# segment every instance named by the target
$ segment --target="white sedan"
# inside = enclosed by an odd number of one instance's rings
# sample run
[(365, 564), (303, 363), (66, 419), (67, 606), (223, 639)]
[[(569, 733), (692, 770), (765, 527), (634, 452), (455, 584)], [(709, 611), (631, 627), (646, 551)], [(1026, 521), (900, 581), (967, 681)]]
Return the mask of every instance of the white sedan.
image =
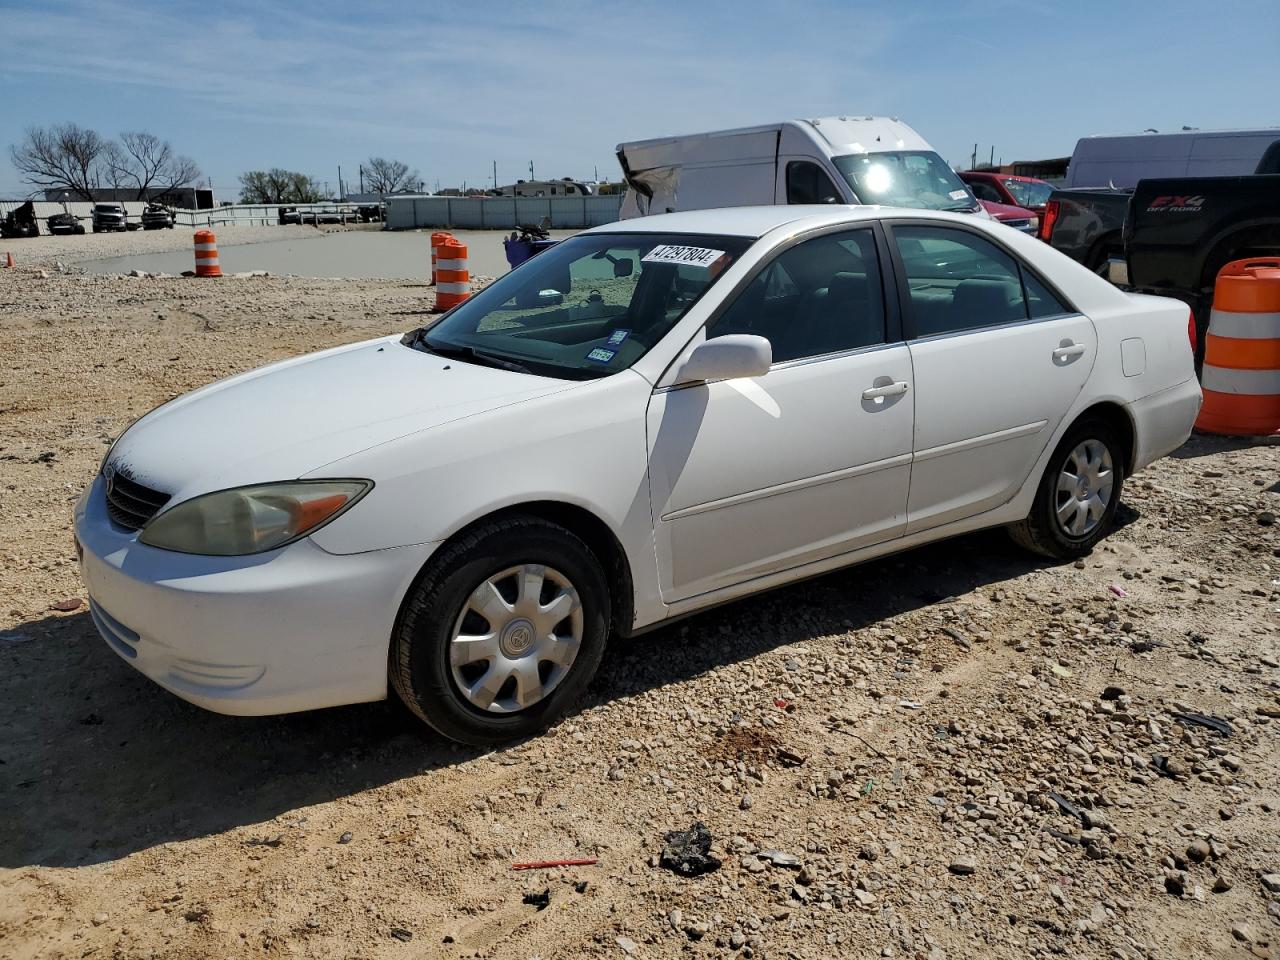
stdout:
[(1124, 478), (1185, 442), (1200, 405), (1184, 304), (1124, 293), (1036, 240), (976, 217), (871, 207), (787, 207), (705, 210), (626, 221), (586, 231), (544, 252), (423, 329), (299, 357), (207, 386), (151, 411), (117, 440), (75, 513), (93, 619), (108, 645), (172, 693), (220, 713), (269, 714), (385, 698), (391, 689), (442, 735), (479, 745), (540, 730), (578, 697), (598, 666), (609, 633), (633, 634), (727, 600), (978, 528), (1006, 525), (1021, 544), (1056, 558), (1080, 557), (1111, 529)]

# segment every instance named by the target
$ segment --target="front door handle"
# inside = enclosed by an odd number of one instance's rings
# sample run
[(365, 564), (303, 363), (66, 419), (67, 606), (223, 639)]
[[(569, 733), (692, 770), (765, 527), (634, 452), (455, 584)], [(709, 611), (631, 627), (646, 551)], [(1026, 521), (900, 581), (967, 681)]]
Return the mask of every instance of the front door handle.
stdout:
[(862, 395), (862, 399), (867, 400), (876, 400), (882, 398), (901, 395), (907, 392), (909, 388), (908, 382), (904, 381), (897, 381), (882, 386), (869, 388), (863, 391)]
[(1064, 341), (1058, 348), (1054, 349), (1052, 355), (1055, 362), (1061, 364), (1077, 358), (1083, 355), (1086, 350), (1086, 346), (1082, 344), (1075, 344), (1070, 341)]

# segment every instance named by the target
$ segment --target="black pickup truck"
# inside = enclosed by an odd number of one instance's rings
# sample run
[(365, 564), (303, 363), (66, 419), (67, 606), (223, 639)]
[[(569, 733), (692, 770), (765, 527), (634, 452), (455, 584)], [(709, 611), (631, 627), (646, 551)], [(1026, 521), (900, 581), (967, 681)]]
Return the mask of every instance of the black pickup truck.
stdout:
[(1280, 172), (1237, 177), (1153, 179), (1140, 181), (1133, 193), (1122, 236), (1127, 264), (1127, 285), (1135, 291), (1179, 298), (1192, 306), (1200, 341), (1203, 345), (1217, 274), (1225, 264), (1242, 258), (1280, 256)]
[(1104, 273), (1109, 260), (1123, 256), (1122, 232), (1132, 191), (1113, 188), (1075, 188), (1054, 190), (1041, 217), (1038, 237), (1095, 272)]

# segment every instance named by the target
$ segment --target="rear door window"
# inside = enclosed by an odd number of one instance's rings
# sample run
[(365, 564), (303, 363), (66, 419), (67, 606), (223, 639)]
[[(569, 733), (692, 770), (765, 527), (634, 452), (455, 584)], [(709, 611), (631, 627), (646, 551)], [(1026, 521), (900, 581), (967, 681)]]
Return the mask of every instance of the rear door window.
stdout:
[(908, 291), (907, 311), (915, 338), (925, 337), (1023, 321), (1030, 317), (1019, 265), (1015, 259), (989, 240), (965, 230), (930, 226), (894, 226), (892, 232), (903, 264)]

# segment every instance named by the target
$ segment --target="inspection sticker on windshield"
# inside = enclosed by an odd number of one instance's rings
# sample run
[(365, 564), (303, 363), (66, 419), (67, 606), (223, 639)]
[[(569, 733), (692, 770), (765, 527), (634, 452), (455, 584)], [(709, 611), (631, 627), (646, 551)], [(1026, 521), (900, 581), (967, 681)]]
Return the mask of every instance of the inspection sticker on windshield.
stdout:
[(606, 342), (609, 347), (619, 347), (627, 338), (631, 331), (628, 329), (619, 329), (610, 334)]
[(676, 245), (658, 245), (642, 258), (642, 262), (651, 262), (704, 267), (710, 267), (724, 255), (724, 251), (705, 248)]
[(586, 355), (586, 359), (592, 361), (600, 363), (609, 363), (614, 357), (617, 351), (601, 348), (595, 348)]

